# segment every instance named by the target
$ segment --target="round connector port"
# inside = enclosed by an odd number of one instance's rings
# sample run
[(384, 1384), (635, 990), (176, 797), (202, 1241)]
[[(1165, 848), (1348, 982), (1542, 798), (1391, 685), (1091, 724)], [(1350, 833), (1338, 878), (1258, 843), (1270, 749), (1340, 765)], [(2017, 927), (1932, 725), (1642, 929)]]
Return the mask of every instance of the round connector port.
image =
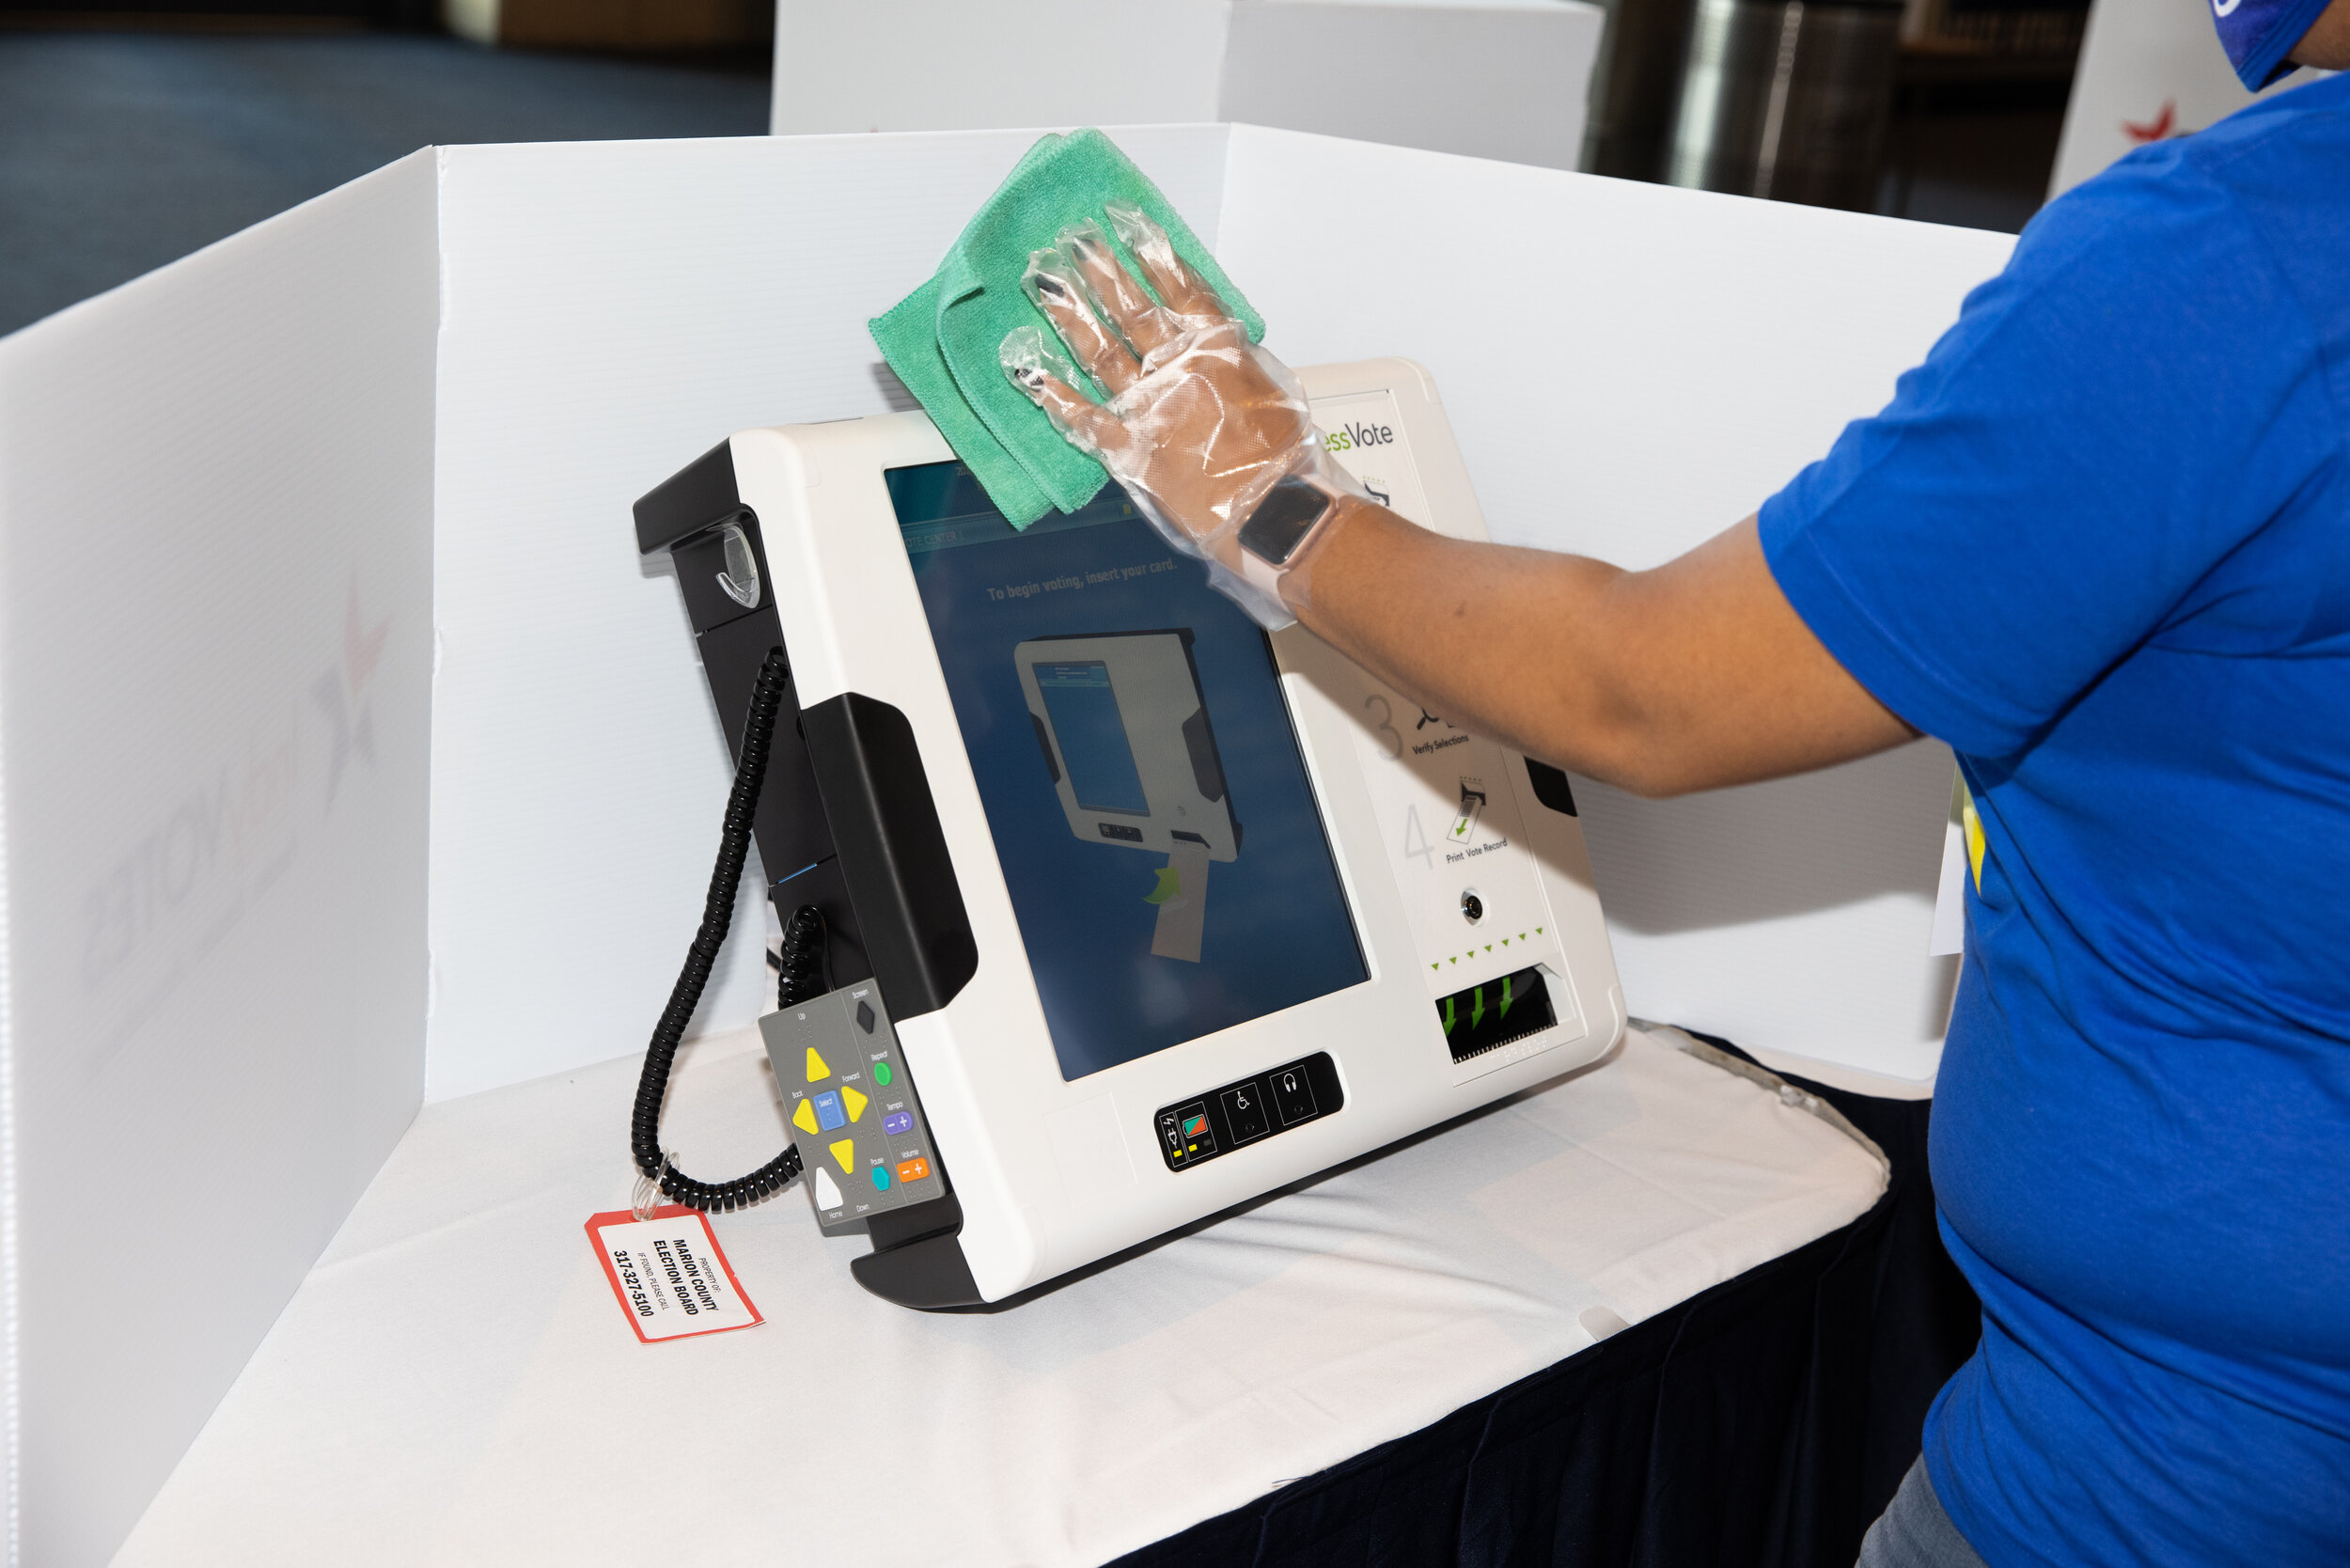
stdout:
[(1463, 893), (1460, 905), (1462, 913), (1468, 923), (1474, 925), (1480, 921), (1484, 913), (1484, 907), (1480, 897), (1473, 888)]

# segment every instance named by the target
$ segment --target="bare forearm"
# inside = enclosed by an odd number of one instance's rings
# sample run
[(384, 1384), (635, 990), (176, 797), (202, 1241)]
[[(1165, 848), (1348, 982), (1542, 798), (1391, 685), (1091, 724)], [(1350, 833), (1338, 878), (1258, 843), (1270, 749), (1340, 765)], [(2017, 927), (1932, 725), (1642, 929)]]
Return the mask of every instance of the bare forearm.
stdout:
[[(1583, 773), (1609, 773), (1605, 735), (1622, 726), (1621, 702), (1599, 669), (1601, 607), (1623, 572), (1590, 558), (1458, 541), (1402, 523), (1382, 509), (1364, 506), (1346, 517), (1313, 559), (1301, 620), (1359, 664), (1461, 726)], [(1581, 671), (1579, 679), (1556, 682), (1553, 672)]]
[(1788, 606), (1763, 566), (1750, 520), (1654, 572), (1630, 572), (1584, 557), (1451, 540), (1417, 528), (1377, 507), (1351, 502), (1352, 510), (1313, 556), (1301, 618), (1317, 635), (1450, 720), (1549, 761), (1644, 793), (1666, 794), (1788, 774), (1882, 749), (1914, 733), (1848, 677)]

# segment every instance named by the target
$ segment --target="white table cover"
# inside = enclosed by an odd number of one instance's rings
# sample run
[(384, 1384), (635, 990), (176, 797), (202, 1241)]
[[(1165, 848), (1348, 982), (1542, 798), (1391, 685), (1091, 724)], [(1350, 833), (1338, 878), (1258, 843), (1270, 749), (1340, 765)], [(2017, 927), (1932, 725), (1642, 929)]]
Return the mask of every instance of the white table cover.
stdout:
[[(627, 1060), (427, 1107), (117, 1558), (119, 1565), (360, 1565), (752, 1563), (1084, 1564), (1111, 1559), (1409, 1431), (1856, 1217), (1884, 1188), (1875, 1152), (1793, 1102), (1635, 1030), (1606, 1062), (995, 1313), (916, 1314), (866, 1295), (847, 1266), (865, 1240), (822, 1238), (797, 1192), (715, 1223), (740, 1283), (768, 1321), (750, 1329), (647, 1345), (631, 1332), (582, 1228), (589, 1214), (627, 1206), (626, 1122), (637, 1063)], [(728, 1177), (772, 1154), (780, 1136), (776, 1096), (754, 1033), (701, 1041), (680, 1068), (664, 1128), (689, 1172)]]

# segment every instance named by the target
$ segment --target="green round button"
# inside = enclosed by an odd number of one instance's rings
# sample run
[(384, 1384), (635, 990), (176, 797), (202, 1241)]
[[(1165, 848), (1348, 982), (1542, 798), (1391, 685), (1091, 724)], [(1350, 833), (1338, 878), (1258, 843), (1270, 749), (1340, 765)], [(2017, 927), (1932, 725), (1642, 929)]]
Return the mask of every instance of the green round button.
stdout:
[(890, 1066), (885, 1060), (874, 1063), (872, 1074), (872, 1080), (878, 1087), (886, 1087), (892, 1081), (893, 1075)]

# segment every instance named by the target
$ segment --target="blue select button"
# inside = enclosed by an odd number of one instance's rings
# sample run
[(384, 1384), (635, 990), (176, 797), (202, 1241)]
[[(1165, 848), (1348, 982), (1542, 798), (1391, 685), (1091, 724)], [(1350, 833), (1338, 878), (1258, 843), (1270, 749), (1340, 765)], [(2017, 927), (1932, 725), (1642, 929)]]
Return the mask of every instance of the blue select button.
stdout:
[(884, 1119), (883, 1129), (885, 1135), (894, 1137), (909, 1132), (913, 1125), (913, 1119), (910, 1113), (901, 1111), (890, 1114)]
[(824, 1090), (814, 1096), (814, 1105), (821, 1131), (830, 1131), (847, 1124), (839, 1094), (837, 1090)]
[(890, 1184), (890, 1174), (886, 1166), (876, 1166), (870, 1168), (870, 1175), (873, 1184), (877, 1190), (886, 1190)]

